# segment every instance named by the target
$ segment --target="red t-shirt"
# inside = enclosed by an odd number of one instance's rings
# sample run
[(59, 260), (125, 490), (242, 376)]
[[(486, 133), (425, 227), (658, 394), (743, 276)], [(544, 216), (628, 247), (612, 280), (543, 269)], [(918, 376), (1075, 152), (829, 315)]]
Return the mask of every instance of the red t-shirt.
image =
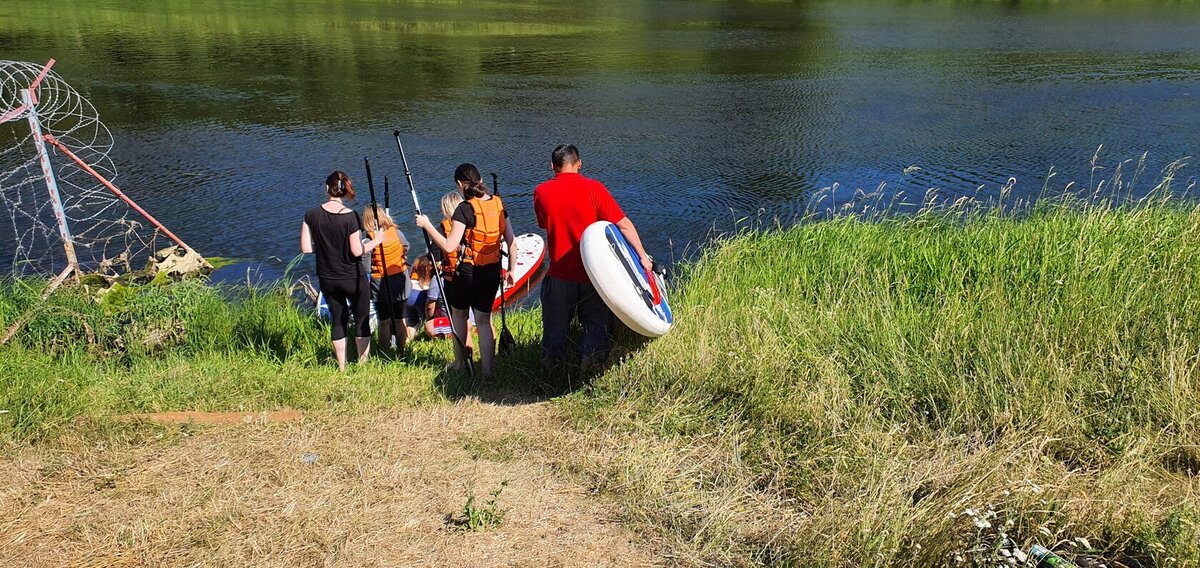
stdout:
[(584, 230), (596, 221), (620, 222), (626, 216), (603, 184), (576, 173), (557, 173), (554, 178), (539, 185), (534, 191), (534, 205), (538, 226), (546, 230), (548, 252), (550, 260), (549, 275), (566, 280), (581, 282), (589, 281), (581, 259), (579, 243)]

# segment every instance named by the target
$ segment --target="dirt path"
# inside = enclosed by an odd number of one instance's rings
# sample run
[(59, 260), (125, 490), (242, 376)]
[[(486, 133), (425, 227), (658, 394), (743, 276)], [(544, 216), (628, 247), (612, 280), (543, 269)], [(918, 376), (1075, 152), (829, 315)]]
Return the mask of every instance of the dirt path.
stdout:
[[(169, 433), (160, 441), (113, 448), (77, 445), (56, 450), (30, 449), (0, 460), (0, 566), (252, 565), (268, 566), (655, 566), (655, 555), (615, 519), (613, 509), (580, 486), (555, 474), (546, 464), (544, 442), (558, 431), (544, 404), (501, 406), (466, 401), (378, 417), (308, 417), (290, 423), (203, 427), (188, 435)], [(506, 516), (499, 527), (476, 533), (455, 528), (448, 517), (462, 510), (471, 491), (480, 507), (507, 481), (497, 503)]]

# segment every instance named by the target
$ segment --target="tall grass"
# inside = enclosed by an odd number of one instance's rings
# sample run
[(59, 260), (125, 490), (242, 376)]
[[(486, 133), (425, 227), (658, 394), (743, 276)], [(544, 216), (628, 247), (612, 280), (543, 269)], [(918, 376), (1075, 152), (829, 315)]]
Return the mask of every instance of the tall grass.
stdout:
[(1200, 565), (1200, 329), (1200, 209), (1163, 197), (1125, 206), (1108, 201), (1043, 203), (1015, 214), (960, 205), (883, 218), (846, 215), (774, 232), (743, 234), (716, 247), (693, 268), (674, 297), (679, 324), (669, 335), (613, 368), (587, 397), (574, 397), (567, 407), (571, 421), (595, 440), (576, 467), (622, 498), (635, 518), (675, 538), (677, 548), (703, 564), (868, 565), (1002, 564), (1035, 542), (1073, 554), (1091, 554), (1137, 565)]
[(179, 410), (267, 410), (281, 407), (353, 410), (378, 409), (436, 398), (433, 382), (446, 346), (417, 343), (406, 360), (376, 360), (345, 375), (334, 372), (327, 325), (296, 305), (283, 287), (223, 289), (198, 281), (134, 288), (116, 288), (99, 298), (82, 287), (67, 288), (52, 295), (46, 303), (36, 303), (39, 282), (20, 281), (0, 289), (0, 315), (6, 323), (31, 309), (33, 316), (11, 344), (0, 351), (0, 440), (36, 439), (52, 435), (62, 426), (80, 418), (105, 418), (119, 413)]

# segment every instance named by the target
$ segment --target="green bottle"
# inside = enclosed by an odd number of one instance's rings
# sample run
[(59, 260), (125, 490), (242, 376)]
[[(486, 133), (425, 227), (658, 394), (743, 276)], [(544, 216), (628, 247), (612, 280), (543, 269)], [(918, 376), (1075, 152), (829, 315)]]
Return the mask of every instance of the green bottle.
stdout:
[(1062, 558), (1044, 547), (1035, 544), (1031, 547), (1029, 555), (1036, 560), (1036, 566), (1039, 568), (1078, 568), (1075, 564), (1067, 560)]

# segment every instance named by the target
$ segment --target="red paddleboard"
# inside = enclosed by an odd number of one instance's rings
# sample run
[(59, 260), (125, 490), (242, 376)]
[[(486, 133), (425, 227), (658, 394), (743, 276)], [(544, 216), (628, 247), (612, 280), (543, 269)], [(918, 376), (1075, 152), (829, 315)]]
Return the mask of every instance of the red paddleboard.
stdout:
[[(545, 247), (543, 239), (532, 232), (516, 236), (515, 241), (517, 253), (513, 267), (509, 267), (509, 259), (506, 255), (502, 259), (502, 267), (513, 274), (514, 285), (510, 287), (501, 286), (493, 305), (493, 311), (498, 310), (502, 302), (508, 302), (527, 291), (525, 287), (541, 265), (545, 255)], [(504, 247), (507, 251), (507, 243)]]

